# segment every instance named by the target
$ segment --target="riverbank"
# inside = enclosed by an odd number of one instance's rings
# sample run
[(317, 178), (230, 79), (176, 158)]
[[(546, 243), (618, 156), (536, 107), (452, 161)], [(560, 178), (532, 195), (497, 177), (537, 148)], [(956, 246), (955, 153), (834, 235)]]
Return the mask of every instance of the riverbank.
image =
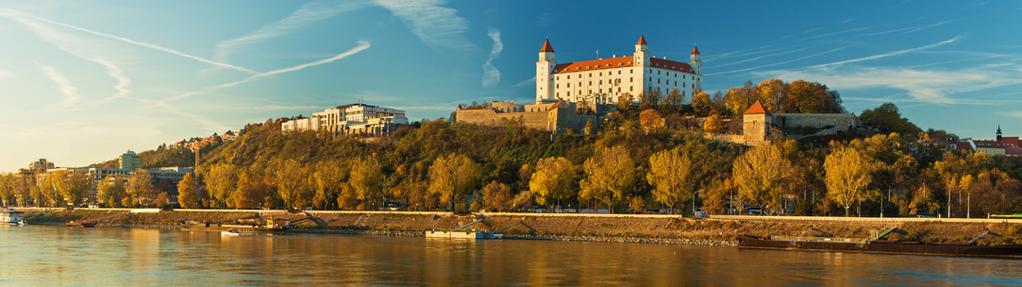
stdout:
[[(980, 245), (1022, 244), (1022, 223), (1004, 221), (946, 222), (918, 220), (892, 221), (839, 220), (828, 219), (763, 217), (717, 218), (697, 220), (672, 216), (614, 216), (610, 215), (594, 216), (563, 214), (498, 213), (475, 216), (433, 212), (315, 212), (315, 216), (321, 219), (325, 226), (317, 226), (310, 222), (300, 225), (299, 232), (383, 235), (394, 236), (420, 236), (427, 230), (448, 230), (469, 226), (474, 229), (502, 233), (506, 238), (519, 239), (619, 242), (727, 246), (736, 246), (738, 237), (743, 234), (759, 236), (781, 235), (786, 236), (819, 236), (853, 238), (865, 238), (886, 227), (897, 227), (905, 232), (891, 235), (895, 238), (913, 239), (929, 243), (966, 243), (987, 229), (993, 234), (977, 241)], [(71, 220), (95, 221), (99, 226), (154, 227), (196, 225), (216, 227), (222, 224), (233, 224), (255, 218), (279, 218), (298, 219), (306, 216), (278, 211), (207, 211), (133, 212), (126, 210), (79, 209), (75, 210), (30, 210), (24, 210), (26, 220), (31, 224), (62, 224)]]

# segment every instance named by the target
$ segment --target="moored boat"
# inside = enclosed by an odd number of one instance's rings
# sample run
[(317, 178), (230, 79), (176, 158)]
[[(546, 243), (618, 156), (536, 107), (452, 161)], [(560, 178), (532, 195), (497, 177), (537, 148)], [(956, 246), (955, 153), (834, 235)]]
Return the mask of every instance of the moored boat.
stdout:
[(98, 223), (94, 221), (78, 220), (72, 220), (68, 222), (67, 221), (66, 226), (71, 227), (84, 227), (88, 228), (95, 227)]
[(0, 210), (0, 225), (25, 225), (25, 223), (22, 212), (17, 211), (10, 209), (5, 208)]
[(857, 239), (817, 237), (785, 237), (781, 236), (763, 237), (742, 234), (739, 238), (739, 248), (745, 248), (818, 251), (839, 251), (877, 253), (930, 255), (1011, 258), (1022, 259), (1022, 245), (1011, 244), (1007, 245), (946, 244), (933, 244), (916, 241), (897, 241)]

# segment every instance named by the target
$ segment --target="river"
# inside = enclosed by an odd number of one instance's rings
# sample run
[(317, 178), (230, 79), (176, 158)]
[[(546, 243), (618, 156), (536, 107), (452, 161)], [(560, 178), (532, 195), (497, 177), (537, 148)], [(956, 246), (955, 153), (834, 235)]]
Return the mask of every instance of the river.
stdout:
[(468, 241), (428, 240), (424, 238), (334, 235), (293, 235), (266, 237), (221, 238), (217, 232), (195, 232), (172, 229), (110, 228), (71, 228), (55, 226), (0, 226), (0, 286), (117, 286), (332, 285), (376, 285), (485, 286), (523, 285), (536, 286), (564, 285), (705, 286), (905, 286), (1022, 285), (1022, 260), (860, 254), (832, 252), (802, 252), (746, 250), (730, 247), (706, 247), (671, 245), (516, 240)]

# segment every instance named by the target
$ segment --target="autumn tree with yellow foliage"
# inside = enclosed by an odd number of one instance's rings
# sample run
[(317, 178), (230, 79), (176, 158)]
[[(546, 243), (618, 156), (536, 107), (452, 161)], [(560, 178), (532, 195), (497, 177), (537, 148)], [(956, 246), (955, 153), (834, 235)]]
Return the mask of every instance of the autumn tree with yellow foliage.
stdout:
[(536, 164), (536, 170), (532, 175), (529, 181), (529, 188), (532, 193), (537, 204), (555, 208), (554, 204), (558, 204), (563, 200), (569, 199), (576, 189), (577, 182), (576, 177), (577, 172), (573, 163), (566, 158), (562, 157), (550, 157), (539, 160)]
[(875, 195), (875, 192), (868, 189), (872, 181), (873, 172), (876, 167), (875, 161), (857, 150), (849, 147), (841, 147), (830, 153), (824, 161), (825, 181), (827, 188), (827, 196), (845, 210), (845, 216), (849, 216), (851, 207), (862, 202)]
[(649, 159), (649, 171), (646, 175), (647, 182), (653, 186), (652, 195), (656, 201), (666, 205), (670, 208), (672, 213), (678, 205), (685, 201), (691, 200), (695, 182), (692, 162), (687, 155), (681, 154), (677, 148), (672, 150), (664, 150), (651, 155)]
[(580, 200), (595, 200), (606, 205), (609, 209), (613, 210), (613, 204), (629, 199), (636, 186), (638, 176), (636, 164), (630, 155), (628, 149), (622, 146), (615, 146), (609, 148), (601, 147), (597, 148), (596, 154), (583, 164), (584, 177), (581, 182)]
[(734, 161), (732, 170), (734, 187), (738, 190), (739, 198), (743, 205), (752, 204), (764, 205), (766, 209), (776, 213), (780, 211), (781, 203), (785, 186), (792, 178), (792, 174), (795, 169), (794, 165), (784, 154), (780, 146), (771, 144), (754, 147), (740, 156)]

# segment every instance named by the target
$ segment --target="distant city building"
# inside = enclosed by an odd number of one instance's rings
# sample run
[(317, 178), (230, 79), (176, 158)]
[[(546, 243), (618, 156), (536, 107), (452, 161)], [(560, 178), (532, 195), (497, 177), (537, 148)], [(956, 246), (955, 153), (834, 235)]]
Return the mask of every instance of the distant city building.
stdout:
[(123, 154), (122, 154), (118, 160), (118, 165), (120, 169), (130, 171), (141, 168), (141, 157), (134, 152), (130, 150)]
[(360, 135), (369, 135), (378, 136), (393, 132), (399, 125), (407, 125), (408, 121), (403, 110), (363, 104), (359, 103), (329, 108), (321, 112), (314, 113), (308, 118), (300, 116), (294, 119), (283, 122), (281, 126), (281, 131), (323, 131), (335, 134)]
[(55, 164), (52, 162), (50, 162), (45, 159), (39, 159), (38, 161), (32, 162), (29, 165), (28, 171), (33, 172), (46, 172), (47, 170), (55, 168)]
[(620, 95), (628, 93), (637, 101), (640, 94), (655, 91), (665, 95), (675, 89), (687, 97), (701, 87), (701, 56), (697, 47), (692, 49), (688, 63), (650, 55), (644, 35), (639, 37), (633, 55), (563, 63), (557, 63), (554, 58), (555, 53), (549, 40), (545, 40), (538, 54), (539, 58), (536, 64), (536, 103), (558, 101), (600, 103), (616, 103)]
[(955, 147), (959, 150), (970, 152), (978, 152), (994, 156), (1006, 156), (1017, 157), (1022, 156), (1022, 140), (1017, 136), (1007, 137), (1003, 136), (1002, 130), (1000, 126), (998, 126), (996, 131), (994, 140), (979, 140), (965, 139), (956, 143)]

